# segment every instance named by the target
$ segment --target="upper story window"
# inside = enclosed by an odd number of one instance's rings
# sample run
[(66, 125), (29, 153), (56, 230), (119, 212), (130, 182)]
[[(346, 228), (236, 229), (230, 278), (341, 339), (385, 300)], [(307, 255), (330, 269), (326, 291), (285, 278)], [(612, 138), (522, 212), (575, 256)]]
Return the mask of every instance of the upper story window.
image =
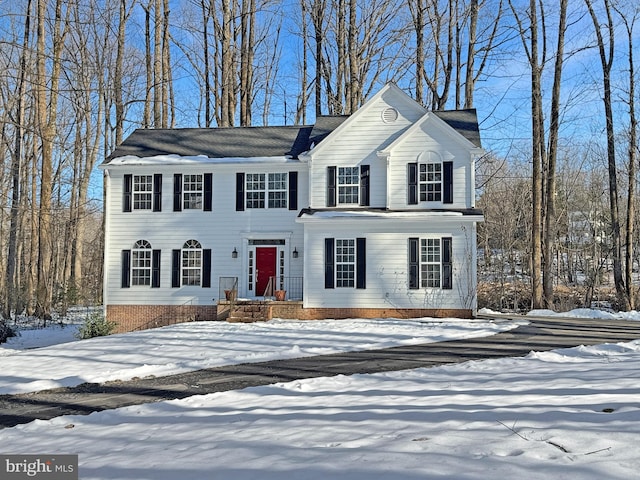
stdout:
[(274, 173), (264, 174), (246, 173), (246, 208), (287, 208), (288, 184), (287, 177), (287, 173)]
[(135, 243), (131, 253), (131, 285), (136, 286), (151, 286), (152, 270), (152, 248), (150, 243), (145, 240), (140, 240)]
[(162, 174), (144, 175), (139, 175), (125, 174), (123, 177), (123, 191), (122, 208), (123, 212), (131, 212), (135, 210), (159, 212), (162, 210)]
[(438, 158), (437, 161), (420, 162), (410, 163), (407, 166), (407, 203), (410, 205), (417, 205), (421, 202), (439, 202), (445, 204), (449, 204), (453, 203), (453, 161), (440, 161), (438, 155), (432, 152), (428, 152), (420, 156), (420, 159), (431, 159)]
[(293, 210), (297, 210), (298, 200), (298, 173), (294, 171), (292, 172), (270, 173), (248, 173), (240, 172), (236, 173), (236, 211), (242, 211), (246, 209), (262, 209), (266, 208), (271, 209), (279, 208)]
[(188, 240), (183, 246), (181, 253), (181, 280), (182, 285), (190, 285), (199, 286), (201, 283), (202, 261), (202, 246), (197, 240)]
[(327, 170), (327, 207), (354, 205), (365, 206), (370, 206), (370, 165), (362, 165), (358, 167), (343, 167), (329, 166)]
[(338, 167), (338, 204), (359, 204), (360, 174), (360, 167)]
[(133, 210), (149, 210), (152, 208), (153, 186), (153, 175), (133, 175)]
[(174, 211), (189, 210), (195, 210), (212, 211), (213, 197), (212, 199), (213, 177), (211, 173), (203, 174), (174, 174)]
[(199, 174), (189, 174), (187, 175), (183, 175), (183, 209), (202, 209), (203, 189), (203, 175)]
[(438, 202), (442, 201), (442, 163), (421, 163), (419, 166), (419, 181), (420, 201), (433, 201)]

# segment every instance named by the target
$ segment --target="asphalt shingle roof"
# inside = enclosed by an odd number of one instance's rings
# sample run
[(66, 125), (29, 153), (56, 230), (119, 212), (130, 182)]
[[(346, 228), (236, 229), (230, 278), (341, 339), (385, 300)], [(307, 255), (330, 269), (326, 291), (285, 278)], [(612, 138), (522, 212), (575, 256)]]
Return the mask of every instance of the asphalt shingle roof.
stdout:
[[(316, 145), (345, 121), (349, 116), (319, 116), (313, 126), (277, 126), (255, 127), (204, 128), (156, 129), (137, 129), (104, 160), (107, 165), (112, 159), (126, 156), (147, 157), (170, 154), (182, 156), (195, 156), (202, 155), (212, 158), (239, 158), (289, 156), (297, 158), (299, 154), (309, 150), (312, 145)], [(477, 146), (481, 146), (477, 119), (475, 110), (433, 112), (440, 118), (450, 125)]]

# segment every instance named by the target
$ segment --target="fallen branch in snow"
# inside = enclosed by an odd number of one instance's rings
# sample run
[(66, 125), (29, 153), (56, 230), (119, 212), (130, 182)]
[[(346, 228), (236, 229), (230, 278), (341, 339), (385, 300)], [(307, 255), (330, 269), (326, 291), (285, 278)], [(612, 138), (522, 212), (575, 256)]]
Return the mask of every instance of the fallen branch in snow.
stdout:
[(612, 447), (606, 447), (601, 449), (589, 452), (584, 454), (585, 456), (588, 455), (599, 453), (604, 451), (608, 451), (611, 450)]
[(496, 421), (512, 432), (521, 438), (527, 441), (529, 441), (530, 440), (519, 433), (519, 432), (515, 430), (515, 423), (517, 422), (514, 422), (514, 426), (512, 427), (507, 426), (507, 425), (500, 421)]

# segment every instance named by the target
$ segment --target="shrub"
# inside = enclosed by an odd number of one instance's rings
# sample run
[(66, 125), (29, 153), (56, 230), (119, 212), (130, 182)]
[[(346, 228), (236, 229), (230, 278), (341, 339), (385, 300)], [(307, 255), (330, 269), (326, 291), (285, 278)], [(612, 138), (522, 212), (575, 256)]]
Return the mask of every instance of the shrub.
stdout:
[(76, 335), (77, 338), (82, 339), (87, 339), (111, 334), (116, 327), (116, 323), (106, 319), (101, 312), (94, 312), (88, 316), (84, 323), (80, 327)]
[(0, 344), (5, 343), (8, 338), (15, 337), (17, 334), (14, 329), (9, 326), (5, 321), (1, 320), (0, 321)]

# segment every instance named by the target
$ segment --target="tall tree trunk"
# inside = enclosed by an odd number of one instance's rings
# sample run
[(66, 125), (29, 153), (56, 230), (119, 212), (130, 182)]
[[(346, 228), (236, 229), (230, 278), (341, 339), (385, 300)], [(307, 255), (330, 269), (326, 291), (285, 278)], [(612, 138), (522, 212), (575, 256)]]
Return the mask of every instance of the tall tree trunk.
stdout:
[(605, 26), (608, 32), (608, 53), (605, 43), (599, 18), (594, 9), (591, 0), (585, 0), (595, 29), (599, 53), (603, 74), (604, 103), (607, 135), (607, 155), (609, 186), (609, 197), (612, 237), (612, 248), (614, 283), (620, 310), (629, 310), (629, 302), (622, 272), (622, 256), (620, 222), (618, 199), (615, 141), (615, 134), (613, 116), (613, 104), (611, 86), (611, 73), (614, 55), (615, 31), (612, 17), (610, 0), (603, 0), (607, 22)]
[(634, 241), (636, 210), (636, 180), (638, 141), (637, 136), (638, 122), (635, 110), (635, 85), (634, 46), (633, 33), (635, 21), (639, 12), (635, 13), (631, 21), (618, 8), (614, 8), (623, 21), (627, 35), (629, 74), (628, 101), (629, 117), (628, 172), (628, 190), (626, 223), (625, 276), (626, 291), (630, 310), (634, 310), (636, 306), (636, 297), (633, 288), (633, 277)]
[(315, 72), (315, 115), (317, 117), (322, 115), (322, 80), (323, 52), (322, 54), (324, 36), (323, 27), (323, 20), (325, 12), (325, 0), (313, 0), (312, 16), (312, 20), (314, 28), (315, 44), (315, 55), (316, 59)]
[(349, 57), (349, 100), (348, 109), (350, 114), (355, 112), (358, 108), (358, 99), (361, 89), (359, 82), (359, 68), (357, 51), (358, 47), (357, 8), (356, 0), (350, 0), (349, 13), (348, 45)]
[(155, 128), (161, 128), (163, 125), (163, 92), (164, 84), (162, 76), (163, 76), (163, 19), (162, 0), (155, 0), (154, 9), (154, 30), (153, 75), (153, 123)]
[(152, 99), (154, 92), (154, 85), (153, 76), (154, 78), (153, 61), (151, 43), (151, 11), (152, 5), (155, 0), (150, 0), (147, 5), (142, 7), (145, 13), (145, 64), (146, 80), (145, 99), (142, 124), (143, 128), (151, 128), (151, 121)]
[(119, 20), (117, 40), (117, 47), (114, 74), (115, 118), (116, 136), (116, 146), (121, 144), (123, 140), (124, 124), (124, 110), (123, 87), (123, 66), (125, 47), (126, 19), (127, 21), (126, 4), (126, 0), (120, 0), (119, 11)]
[(477, 25), (479, 13), (479, 7), (478, 0), (471, 0), (469, 7), (470, 11), (469, 16), (469, 26), (466, 69), (465, 82), (465, 95), (464, 108), (467, 109), (473, 108), (474, 96), (474, 89), (475, 83), (474, 79), (475, 71), (474, 72), (475, 64), (477, 33)]
[(510, 7), (518, 26), (521, 39), (531, 71), (531, 105), (532, 127), (532, 207), (531, 270), (532, 308), (543, 308), (542, 268), (543, 200), (543, 151), (544, 135), (542, 105), (541, 76), (545, 53), (544, 48), (541, 61), (538, 46), (539, 40), (538, 23), (538, 7), (537, 0), (530, 0), (528, 11), (529, 25), (525, 26), (520, 18), (518, 9), (509, 1)]
[(547, 168), (545, 200), (546, 209), (545, 213), (544, 242), (543, 284), (544, 300), (547, 307), (552, 307), (554, 298), (553, 283), (554, 248), (556, 237), (556, 215), (555, 211), (556, 197), (556, 170), (558, 141), (560, 122), (560, 104), (561, 82), (563, 69), (564, 43), (566, 28), (566, 17), (568, 0), (560, 0), (560, 6), (557, 45), (552, 93), (552, 98), (549, 133), (549, 146), (547, 154)]
[(11, 314), (17, 307), (18, 283), (16, 274), (18, 261), (17, 249), (18, 245), (18, 233), (20, 222), (21, 186), (21, 178), (25, 113), (25, 92), (28, 48), (31, 30), (31, 15), (32, 1), (27, 1), (23, 38), (23, 42), (18, 75), (16, 116), (15, 127), (16, 132), (15, 139), (15, 146), (12, 158), (11, 170), (12, 190), (10, 213), (10, 225), (7, 258), (6, 273), (4, 310), (2, 314), (5, 318), (9, 318)]
[(232, 21), (231, 0), (222, 0), (223, 19), (222, 30), (222, 60), (221, 103), (221, 122), (220, 127), (229, 127), (233, 125), (232, 112), (232, 107), (231, 105), (234, 91), (233, 82), (234, 75), (233, 68), (232, 33)]

